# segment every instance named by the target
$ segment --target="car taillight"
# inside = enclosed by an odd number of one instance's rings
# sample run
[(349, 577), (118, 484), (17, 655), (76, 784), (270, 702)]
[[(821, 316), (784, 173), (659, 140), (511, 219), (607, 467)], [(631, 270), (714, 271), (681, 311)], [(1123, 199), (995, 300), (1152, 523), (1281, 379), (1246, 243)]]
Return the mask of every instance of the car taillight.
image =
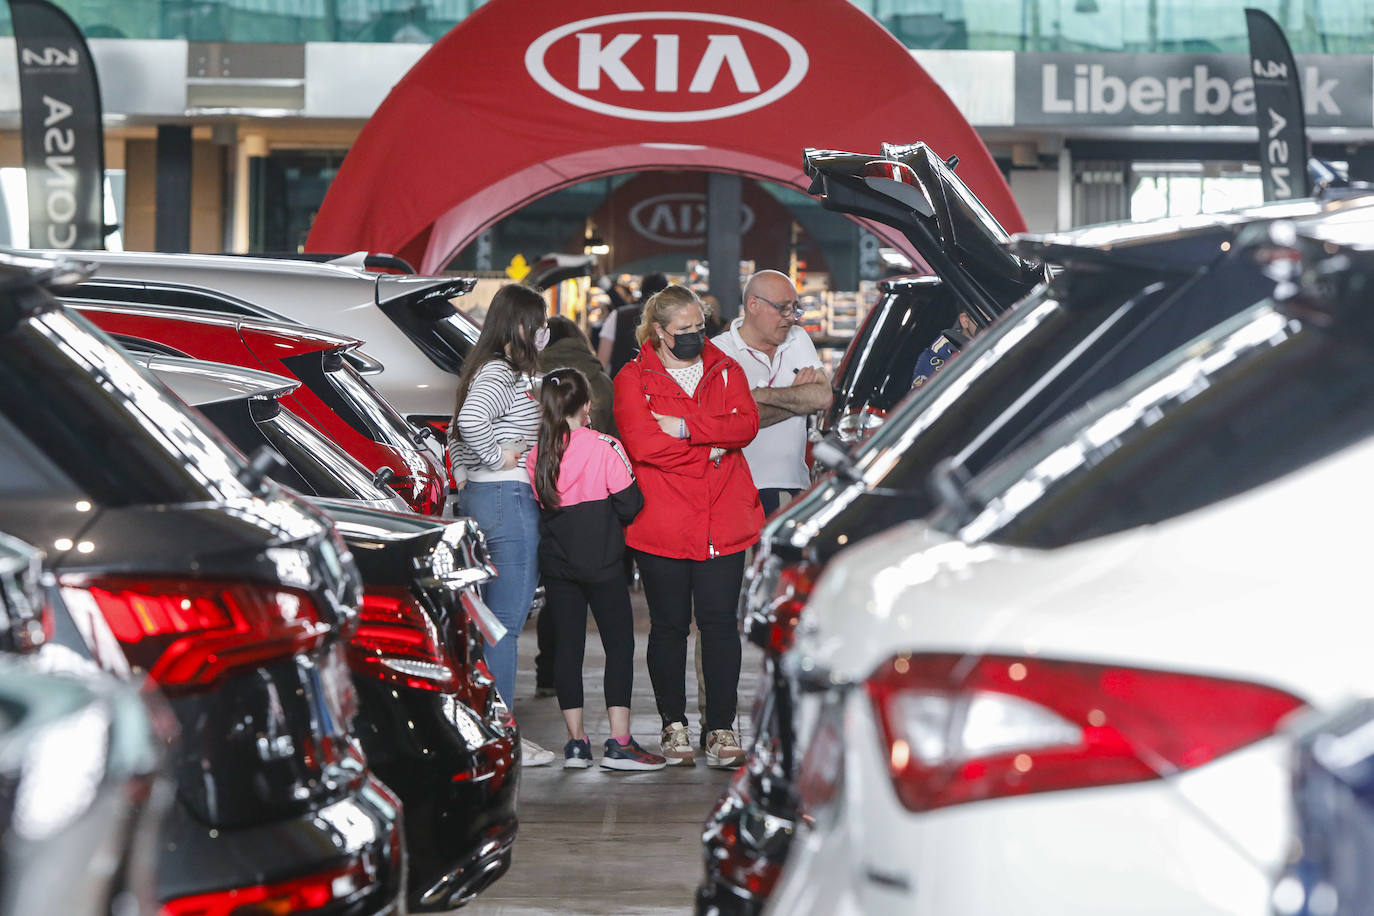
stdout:
[(355, 672), (415, 688), (448, 693), (454, 692), (458, 687), (457, 678), (436, 625), (410, 592), (402, 588), (377, 588), (365, 592), (361, 601), (358, 630), (348, 639), (347, 652), (350, 666)]
[(169, 900), (162, 904), (161, 916), (258, 916), (263, 913), (278, 916), (315, 911), (335, 903), (357, 898), (377, 883), (376, 870), (361, 858), (346, 865), (313, 875), (276, 883), (247, 886)]
[(782, 655), (791, 649), (794, 643), (796, 626), (815, 583), (819, 570), (809, 561), (785, 566), (780, 573), (775, 593), (769, 607), (769, 622), (766, 649), (777, 655)]
[(447, 494), (441, 481), (437, 478), (420, 479), (408, 476), (394, 476), (387, 482), (387, 486), (392, 489), (406, 501), (416, 513), (427, 515), (436, 516), (441, 514), (446, 500)]
[(865, 406), (858, 409), (848, 411), (835, 422), (835, 434), (842, 442), (851, 443), (864, 441), (885, 422), (886, 412), (873, 407)]
[(903, 806), (914, 812), (1005, 796), (1144, 781), (1197, 767), (1273, 733), (1282, 718), (1304, 704), (1295, 697), (1272, 688), (1251, 683), (1186, 674), (1034, 658), (935, 654), (897, 656), (880, 667), (865, 685), (879, 718), (894, 789)]
[(330, 631), (330, 625), (320, 621), (316, 607), (305, 593), (292, 589), (256, 584), (171, 579), (73, 576), (61, 578), (64, 597), (69, 603), (92, 599), (132, 665), (145, 669), (151, 678), (166, 687), (205, 687), (231, 669), (251, 667), (316, 647)]

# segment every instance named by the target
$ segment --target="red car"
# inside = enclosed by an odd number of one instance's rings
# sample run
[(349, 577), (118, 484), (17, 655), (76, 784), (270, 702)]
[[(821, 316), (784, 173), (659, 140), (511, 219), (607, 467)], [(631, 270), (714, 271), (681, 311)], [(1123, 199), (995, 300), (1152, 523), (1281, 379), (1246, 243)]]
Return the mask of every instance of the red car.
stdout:
[(280, 402), (346, 451), (402, 497), (417, 513), (441, 515), (447, 494), (446, 476), (442, 461), (429, 449), (424, 436), (392, 409), (343, 356), (360, 341), (294, 325), (256, 318), (146, 306), (119, 306), (70, 298), (64, 301), (124, 345), (132, 349), (227, 363), (301, 380), (302, 385)]

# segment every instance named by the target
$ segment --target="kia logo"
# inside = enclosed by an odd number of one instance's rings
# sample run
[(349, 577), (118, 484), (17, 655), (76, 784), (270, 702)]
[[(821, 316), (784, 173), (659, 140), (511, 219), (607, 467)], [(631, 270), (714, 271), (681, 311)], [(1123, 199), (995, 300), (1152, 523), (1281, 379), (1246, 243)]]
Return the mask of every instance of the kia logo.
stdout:
[(807, 73), (810, 58), (800, 42), (776, 28), (742, 18), (714, 14), (673, 12), (635, 12), (582, 19), (544, 33), (527, 47), (524, 66), (539, 86), (568, 103), (593, 112), (627, 119), (662, 122), (704, 121), (730, 117), (767, 106), (796, 88)]
[[(638, 233), (653, 241), (668, 245), (698, 245), (705, 241), (707, 207), (705, 194), (698, 192), (673, 192), (654, 196), (639, 202), (629, 212), (629, 223)], [(740, 234), (744, 235), (752, 228), (755, 218), (753, 209), (742, 203)]]

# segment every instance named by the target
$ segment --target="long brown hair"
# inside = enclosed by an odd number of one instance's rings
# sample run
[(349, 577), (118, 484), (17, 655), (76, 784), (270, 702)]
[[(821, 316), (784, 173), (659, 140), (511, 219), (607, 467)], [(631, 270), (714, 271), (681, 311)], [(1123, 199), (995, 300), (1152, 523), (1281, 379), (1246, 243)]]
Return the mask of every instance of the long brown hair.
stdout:
[(482, 366), (494, 359), (503, 361), (518, 373), (532, 374), (537, 367), (536, 333), (544, 323), (547, 306), (542, 296), (531, 288), (514, 284), (507, 284), (499, 289), (492, 299), (478, 340), (465, 359), (457, 391), (454, 416), (460, 411), (473, 379)]
[(542, 415), (537, 440), (538, 450), (534, 480), (536, 493), (543, 506), (548, 509), (557, 509), (560, 505), (557, 486), (562, 458), (571, 434), (568, 418), (575, 415), (590, 403), (591, 398), (589, 382), (581, 371), (570, 368), (561, 368), (544, 375), (540, 396)]

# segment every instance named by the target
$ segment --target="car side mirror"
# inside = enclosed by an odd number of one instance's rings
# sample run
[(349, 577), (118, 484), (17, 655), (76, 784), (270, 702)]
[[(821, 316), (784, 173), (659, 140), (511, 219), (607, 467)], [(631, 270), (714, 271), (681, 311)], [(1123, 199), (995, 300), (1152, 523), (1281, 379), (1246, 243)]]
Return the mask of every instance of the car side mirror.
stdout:
[(394, 470), (388, 466), (379, 467), (373, 477), (373, 483), (377, 486), (386, 486), (396, 476)]

